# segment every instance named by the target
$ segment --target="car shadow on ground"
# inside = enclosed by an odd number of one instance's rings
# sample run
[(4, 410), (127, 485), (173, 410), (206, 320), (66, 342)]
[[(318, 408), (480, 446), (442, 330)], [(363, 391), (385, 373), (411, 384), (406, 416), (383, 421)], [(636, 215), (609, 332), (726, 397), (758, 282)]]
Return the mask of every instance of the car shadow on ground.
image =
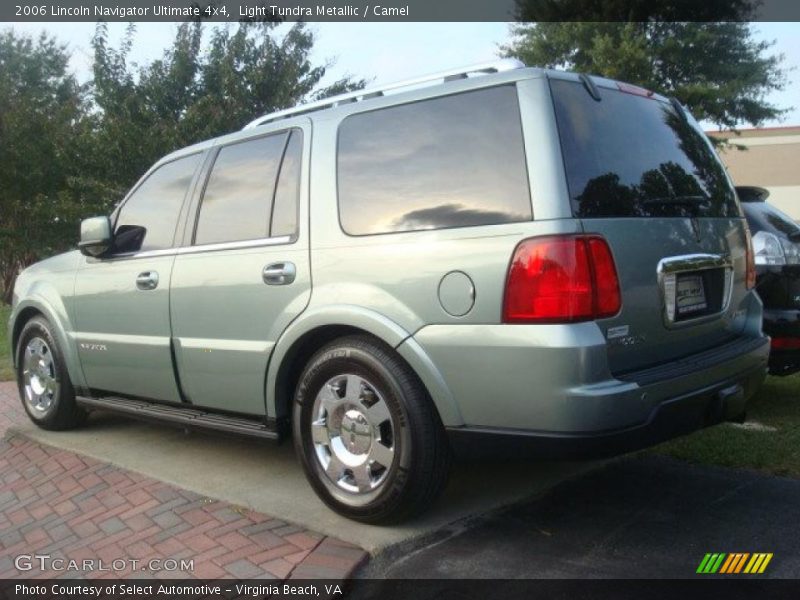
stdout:
[(694, 578), (705, 553), (762, 552), (775, 554), (763, 577), (800, 578), (800, 481), (739, 470), (692, 465), (669, 458), (643, 455), (621, 459), (562, 483), (535, 499), (484, 519), (480, 523), (406, 555), (373, 562), (358, 573), (362, 577), (435, 579), (443, 578)]

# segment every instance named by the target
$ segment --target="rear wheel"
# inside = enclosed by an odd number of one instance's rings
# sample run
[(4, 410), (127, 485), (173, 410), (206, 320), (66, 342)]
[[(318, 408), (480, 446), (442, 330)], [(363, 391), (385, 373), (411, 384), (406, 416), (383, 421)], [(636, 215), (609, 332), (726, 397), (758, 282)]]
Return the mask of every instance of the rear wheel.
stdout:
[(397, 521), (426, 509), (444, 488), (450, 463), (449, 447), (439, 418), (419, 379), (392, 349), (367, 336), (354, 336), (335, 341), (322, 349), (310, 361), (301, 376), (295, 398), (293, 421), (295, 445), (310, 483), (321, 498), (333, 509), (349, 518), (372, 523)]
[(51, 430), (63, 430), (75, 427), (83, 423), (86, 415), (85, 411), (76, 405), (74, 390), (65, 366), (62, 352), (52, 332), (49, 322), (42, 317), (36, 317), (25, 323), (17, 345), (18, 387), (23, 405), (31, 420), (41, 428)]

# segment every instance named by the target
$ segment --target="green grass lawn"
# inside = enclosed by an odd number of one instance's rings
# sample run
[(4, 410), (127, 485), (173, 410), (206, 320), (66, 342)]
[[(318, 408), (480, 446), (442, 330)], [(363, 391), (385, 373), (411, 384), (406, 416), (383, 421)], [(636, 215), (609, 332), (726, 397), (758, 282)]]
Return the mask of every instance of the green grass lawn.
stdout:
[(771, 474), (800, 478), (800, 374), (783, 378), (768, 377), (763, 386), (748, 406), (747, 421), (744, 425), (727, 423), (664, 443), (646, 452), (671, 456), (689, 462), (759, 470)]
[(11, 362), (9, 344), (7, 333), (7, 324), (11, 308), (0, 303), (0, 381), (13, 380), (13, 372), (11, 366)]

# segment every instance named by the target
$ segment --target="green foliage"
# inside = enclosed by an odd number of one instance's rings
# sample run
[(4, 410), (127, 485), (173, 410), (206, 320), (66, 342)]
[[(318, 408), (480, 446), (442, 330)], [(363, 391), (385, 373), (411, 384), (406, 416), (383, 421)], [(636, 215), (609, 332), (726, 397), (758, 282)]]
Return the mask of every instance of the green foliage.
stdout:
[(705, 0), (701, 2), (666, 0), (604, 0), (600, 2), (596, 0), (515, 0), (515, 20), (519, 22), (625, 22), (691, 22), (756, 21), (762, 0)]
[(0, 299), (9, 302), (16, 273), (29, 263), (72, 246), (76, 240), (80, 218), (106, 213), (157, 159), (178, 148), (239, 129), (256, 116), (295, 105), (309, 99), (363, 87), (364, 81), (344, 78), (321, 90), (319, 86), (329, 64), (315, 65), (309, 60), (315, 37), (303, 22), (295, 24), (279, 36), (274, 23), (248, 23), (210, 28), (198, 22), (180, 24), (172, 44), (159, 59), (144, 65), (131, 64), (129, 59), (136, 32), (132, 23), (118, 48), (109, 44), (107, 24), (98, 23), (92, 42), (94, 52), (93, 81), (81, 86), (69, 70), (69, 54), (64, 46), (45, 34), (35, 40), (8, 30), (0, 33)]
[(650, 22), (545, 22), (512, 26), (512, 42), (501, 50), (505, 55), (516, 57), (533, 66), (568, 69), (630, 82), (676, 98), (686, 105), (698, 120), (710, 121), (721, 129), (733, 129), (741, 123), (757, 126), (768, 120), (780, 117), (785, 111), (765, 101), (766, 94), (784, 87), (785, 75), (780, 66), (783, 56), (767, 54), (772, 43), (754, 40), (751, 25), (741, 22)]
[[(94, 71), (94, 98), (102, 116), (99, 121), (98, 140), (105, 152), (104, 159), (109, 165), (117, 165), (117, 171), (107, 168), (122, 188), (127, 188), (158, 158), (171, 150), (239, 129), (256, 116), (292, 106), (312, 97), (326, 71), (326, 65), (314, 66), (309, 57), (315, 38), (304, 23), (296, 23), (281, 38), (275, 36), (275, 23), (241, 23), (234, 27), (224, 26), (211, 29), (203, 51), (204, 26), (197, 22), (180, 24), (173, 44), (160, 59), (138, 69), (127, 62), (136, 29), (131, 24), (120, 47), (116, 49), (109, 48), (107, 26), (99, 23), (93, 42), (95, 54)], [(345, 79), (332, 84), (337, 89), (363, 87), (364, 82)], [(316, 95), (328, 92), (324, 89), (317, 91)]]
[(34, 39), (18, 36), (12, 30), (0, 33), (0, 291), (7, 302), (10, 295), (10, 286), (19, 268), (41, 256), (61, 249), (68, 239), (74, 238), (77, 214), (81, 213), (85, 199), (82, 185), (72, 185), (71, 181), (79, 176), (83, 154), (81, 146), (80, 123), (87, 113), (86, 91), (68, 71), (69, 56), (65, 48), (46, 34)]

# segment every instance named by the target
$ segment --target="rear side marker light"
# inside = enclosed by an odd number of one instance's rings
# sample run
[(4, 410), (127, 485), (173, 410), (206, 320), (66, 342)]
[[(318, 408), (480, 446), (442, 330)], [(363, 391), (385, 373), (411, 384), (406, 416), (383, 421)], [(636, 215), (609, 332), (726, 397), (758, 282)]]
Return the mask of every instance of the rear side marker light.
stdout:
[(592, 320), (614, 316), (620, 310), (621, 300), (618, 276), (612, 254), (605, 239), (597, 235), (564, 235), (525, 239), (516, 247), (507, 275), (503, 308), (503, 322), (508, 323), (562, 323)]

